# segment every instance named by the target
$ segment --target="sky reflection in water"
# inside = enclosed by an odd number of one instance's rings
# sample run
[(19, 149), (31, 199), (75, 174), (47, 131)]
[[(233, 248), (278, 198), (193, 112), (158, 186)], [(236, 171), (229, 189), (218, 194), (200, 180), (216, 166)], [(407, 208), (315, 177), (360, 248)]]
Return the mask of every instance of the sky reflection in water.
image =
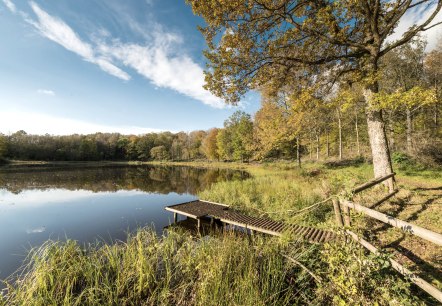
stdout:
[(77, 169), (58, 169), (8, 170), (0, 169), (0, 279), (4, 279), (19, 267), (31, 247), (40, 245), (48, 239), (63, 240), (67, 238), (77, 240), (82, 243), (94, 242), (98, 239), (107, 242), (118, 240), (125, 240), (128, 231), (132, 231), (139, 227), (150, 226), (154, 227), (157, 233), (161, 234), (164, 227), (170, 224), (173, 216), (164, 210), (165, 206), (187, 201), (194, 199), (197, 192), (217, 181), (246, 178), (247, 174), (243, 172), (213, 169), (200, 169), (181, 167), (120, 167)]

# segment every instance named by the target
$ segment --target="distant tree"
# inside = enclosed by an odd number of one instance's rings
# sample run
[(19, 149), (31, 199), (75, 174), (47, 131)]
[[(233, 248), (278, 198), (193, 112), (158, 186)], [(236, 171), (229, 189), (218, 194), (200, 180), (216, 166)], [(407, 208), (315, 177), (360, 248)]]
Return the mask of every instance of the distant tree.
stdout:
[(233, 158), (233, 148), (231, 140), (231, 131), (227, 129), (220, 129), (216, 137), (217, 151), (219, 158), (225, 161), (228, 160), (232, 160)]
[(218, 133), (217, 138), (218, 154), (223, 159), (232, 160), (240, 160), (242, 161), (247, 160), (252, 156), (253, 140), (253, 123), (250, 115), (240, 111), (235, 111), (224, 123), (224, 129)]
[(146, 160), (150, 159), (151, 155), (150, 156), (150, 151), (155, 145), (155, 138), (156, 138), (155, 134), (150, 133), (142, 136), (138, 137), (137, 141), (135, 145), (135, 149), (136, 153), (134, 153), (135, 157), (135, 159), (142, 160)]
[(0, 134), (0, 161), (5, 158), (8, 152), (8, 142), (7, 137), (2, 134)]
[(210, 130), (209, 130), (207, 134), (203, 140), (201, 144), (201, 149), (208, 160), (219, 160), (219, 157), (217, 145), (217, 137), (219, 130), (220, 129), (214, 128)]
[(441, 131), (439, 131), (440, 126), (440, 115), (442, 103), (442, 39), (442, 34), (440, 34), (438, 42), (436, 48), (429, 53), (424, 60), (424, 69), (427, 80), (430, 87), (434, 89), (436, 96), (437, 100), (434, 105), (433, 112), (433, 118), (434, 134), (438, 135)]
[(81, 140), (79, 148), (80, 154), (82, 160), (98, 160), (99, 158), (96, 142), (91, 138), (87, 137), (85, 137)]
[(401, 109), (405, 111), (406, 117), (406, 134), (407, 144), (406, 148), (408, 153), (412, 153), (412, 138), (413, 128), (412, 119), (413, 113), (421, 107), (420, 101), (415, 100), (413, 104), (408, 98), (408, 103), (404, 103), (405, 99), (396, 95), (399, 93), (404, 93), (417, 86), (422, 86), (424, 81), (424, 55), (426, 45), (426, 41), (417, 35), (416, 37), (405, 44), (393, 50), (384, 56), (381, 62), (383, 71), (383, 76), (380, 83), (382, 89), (390, 93), (395, 93), (397, 100), (390, 99), (391, 103), (385, 106), (389, 108)]
[(255, 132), (257, 144), (257, 158), (270, 157), (281, 157), (281, 155), (286, 157), (290, 156), (293, 150), (293, 141), (296, 136), (294, 131), (288, 123), (288, 118), (291, 113), (290, 107), (288, 103), (287, 97), (284, 91), (280, 91), (276, 94), (267, 91), (266, 88), (261, 88), (261, 107), (255, 116)]
[(154, 147), (150, 150), (150, 154), (153, 159), (156, 160), (166, 160), (170, 159), (169, 153), (165, 146), (164, 147), (163, 145)]
[(232, 137), (233, 153), (233, 157), (237, 160), (245, 161), (243, 160), (249, 160), (253, 153), (253, 123), (250, 115), (243, 112), (235, 112), (232, 116), (229, 128), (233, 130)]
[(189, 151), (190, 159), (196, 159), (201, 158), (203, 157), (203, 153), (201, 149), (202, 142), (206, 135), (206, 132), (201, 130), (196, 130), (198, 131), (193, 131), (189, 133)]

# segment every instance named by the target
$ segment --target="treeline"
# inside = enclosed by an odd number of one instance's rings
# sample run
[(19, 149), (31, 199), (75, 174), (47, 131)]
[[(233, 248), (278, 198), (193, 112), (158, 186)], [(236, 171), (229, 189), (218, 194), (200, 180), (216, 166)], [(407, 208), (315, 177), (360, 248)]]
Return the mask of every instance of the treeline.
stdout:
[[(28, 160), (71, 161), (124, 160), (168, 160), (181, 161), (203, 159), (229, 161), (241, 161), (271, 159), (296, 159), (300, 162), (301, 158), (322, 159), (333, 157), (340, 159), (358, 156), (369, 156), (370, 148), (363, 88), (355, 83), (342, 84), (326, 94), (312, 84), (311, 90), (298, 90), (289, 86), (273, 88), (271, 82), (261, 88), (261, 108), (254, 117), (239, 110), (224, 122), (224, 128), (216, 128), (206, 131), (152, 133), (138, 136), (103, 133), (87, 135), (54, 136), (48, 135), (30, 135), (22, 130), (8, 136), (0, 134), (0, 158)], [(442, 40), (434, 51), (425, 54), (426, 41), (419, 37), (392, 51), (382, 59), (378, 80), (380, 89), (374, 98), (377, 107), (382, 110), (391, 152), (402, 152), (442, 164), (442, 128), (441, 121), (442, 107)]]

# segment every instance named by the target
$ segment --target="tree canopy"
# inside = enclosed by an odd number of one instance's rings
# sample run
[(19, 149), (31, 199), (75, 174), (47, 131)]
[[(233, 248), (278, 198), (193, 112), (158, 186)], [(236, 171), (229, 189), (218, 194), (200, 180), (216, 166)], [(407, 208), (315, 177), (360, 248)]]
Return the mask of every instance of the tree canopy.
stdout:
[[(206, 88), (229, 103), (236, 103), (248, 89), (256, 89), (269, 82), (278, 87), (288, 84), (299, 83), (300, 79), (314, 76), (317, 83), (321, 77), (332, 84), (340, 78), (351, 74), (351, 79), (372, 78), (377, 69), (378, 60), (392, 50), (408, 41), (418, 33), (430, 29), (429, 25), (442, 7), (442, 1), (429, 0), (425, 1), (398, 0), (394, 1), (369, 0), (365, 1), (343, 0), (339, 1), (323, 0), (308, 1), (296, 0), (254, 0), (250, 1), (188, 0), (195, 13), (203, 17), (208, 25), (200, 29), (210, 48), (204, 53), (208, 60), (208, 68), (206, 72)], [(399, 22), (406, 12), (412, 9), (427, 9), (434, 6), (433, 11), (425, 21), (410, 28), (399, 40), (386, 43), (387, 37), (393, 33)]]

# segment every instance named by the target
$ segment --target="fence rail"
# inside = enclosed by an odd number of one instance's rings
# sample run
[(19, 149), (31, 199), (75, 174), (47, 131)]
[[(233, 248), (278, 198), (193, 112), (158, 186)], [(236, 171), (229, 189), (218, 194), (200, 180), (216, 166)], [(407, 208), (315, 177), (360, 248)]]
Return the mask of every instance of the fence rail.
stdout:
[[(389, 258), (390, 263), (393, 268), (400, 273), (411, 280), (412, 282), (432, 296), (440, 302), (442, 302), (442, 292), (406, 268), (393, 259)], [(379, 254), (378, 249), (367, 241), (359, 237), (354, 233), (349, 230), (346, 230), (346, 233), (350, 235), (354, 240), (358, 242), (370, 251), (375, 254)]]
[[(350, 227), (350, 215), (349, 208), (385, 223), (401, 229), (405, 232), (415, 235), (438, 245), (442, 247), (442, 235), (413, 224), (407, 222), (377, 211), (373, 208), (381, 204), (396, 194), (399, 190), (391, 188), (394, 186), (390, 186), (390, 193), (370, 206), (371, 208), (366, 207), (348, 200), (342, 199), (333, 201), (334, 210), (336, 215), (336, 220), (339, 226)], [(442, 292), (403, 266), (393, 259), (388, 259), (394, 269), (406, 277), (412, 282), (432, 296), (440, 302), (442, 302)], [(388, 179), (393, 178), (393, 183), (395, 174), (394, 172), (383, 177), (377, 178), (357, 187), (352, 190), (353, 194), (358, 193), (376, 185)], [(347, 229), (346, 233), (370, 251), (379, 255), (379, 250), (367, 241), (359, 237), (353, 232)]]
[(352, 190), (354, 194), (358, 193), (369, 188), (374, 186), (390, 178), (393, 178), (395, 175), (395, 173), (392, 173), (385, 176), (378, 178), (376, 178), (372, 180), (357, 187), (356, 187)]
[(393, 226), (399, 228), (405, 232), (415, 235), (434, 243), (438, 245), (442, 246), (442, 235), (418, 226), (385, 214), (372, 209), (368, 208), (356, 203), (346, 200), (342, 200), (342, 204), (356, 211), (361, 212), (373, 218)]

